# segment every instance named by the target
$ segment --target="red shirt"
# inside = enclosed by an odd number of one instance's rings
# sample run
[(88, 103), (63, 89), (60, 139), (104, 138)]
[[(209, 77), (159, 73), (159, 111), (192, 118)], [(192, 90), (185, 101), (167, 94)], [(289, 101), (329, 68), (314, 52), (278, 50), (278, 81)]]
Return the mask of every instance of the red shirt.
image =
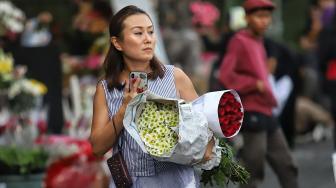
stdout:
[[(268, 72), (266, 63), (266, 54), (262, 38), (258, 38), (254, 36), (246, 30), (241, 30), (233, 36), (228, 45), (227, 53), (224, 58), (219, 71), (219, 79), (222, 84), (224, 84), (225, 88), (234, 89), (240, 94), (245, 111), (250, 111), (262, 113), (266, 115), (272, 115), (272, 109), (277, 105), (268, 80)], [(257, 80), (262, 80), (264, 84), (264, 93), (257, 90)]]

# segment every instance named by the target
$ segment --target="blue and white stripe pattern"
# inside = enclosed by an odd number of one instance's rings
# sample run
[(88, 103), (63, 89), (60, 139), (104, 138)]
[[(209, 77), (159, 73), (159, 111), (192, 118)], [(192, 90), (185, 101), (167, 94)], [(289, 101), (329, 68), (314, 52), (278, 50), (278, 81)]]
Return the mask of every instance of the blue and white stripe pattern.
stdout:
[[(173, 168), (177, 168), (177, 164), (172, 163), (168, 162), (160, 162), (155, 160), (149, 155), (144, 153), (133, 138), (129, 134), (128, 132), (123, 130), (120, 135), (118, 141), (122, 151), (123, 156), (130, 172), (131, 176), (152, 176), (159, 172)], [(148, 86), (149, 90), (158, 95), (165, 97), (173, 98), (177, 98), (177, 93), (175, 85), (174, 76), (174, 66), (170, 65), (165, 65), (166, 70), (163, 78), (162, 79), (158, 77), (157, 79), (148, 81)], [(114, 89), (108, 92), (106, 79), (101, 82), (105, 91), (105, 95), (107, 103), (109, 110), (109, 116), (112, 117), (118, 110), (122, 104), (123, 94), (123, 90)]]

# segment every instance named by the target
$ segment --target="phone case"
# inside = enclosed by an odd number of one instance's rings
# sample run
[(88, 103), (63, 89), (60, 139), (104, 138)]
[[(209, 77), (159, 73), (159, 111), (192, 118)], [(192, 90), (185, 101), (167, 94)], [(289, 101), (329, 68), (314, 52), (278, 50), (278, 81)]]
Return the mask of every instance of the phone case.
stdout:
[(129, 76), (130, 83), (134, 83), (136, 79), (136, 78), (140, 78), (141, 80), (137, 89), (137, 92), (140, 93), (145, 92), (143, 91), (147, 90), (148, 86), (148, 82), (147, 75), (145, 72), (131, 72)]

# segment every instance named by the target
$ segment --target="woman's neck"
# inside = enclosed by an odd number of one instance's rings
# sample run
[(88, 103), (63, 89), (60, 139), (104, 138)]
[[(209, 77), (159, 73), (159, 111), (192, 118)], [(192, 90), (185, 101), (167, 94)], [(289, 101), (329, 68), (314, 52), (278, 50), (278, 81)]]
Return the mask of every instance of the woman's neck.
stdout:
[(151, 72), (150, 63), (151, 62), (135, 62), (125, 61), (125, 67), (124, 71), (129, 72), (127, 73), (134, 71), (146, 72), (147, 73)]

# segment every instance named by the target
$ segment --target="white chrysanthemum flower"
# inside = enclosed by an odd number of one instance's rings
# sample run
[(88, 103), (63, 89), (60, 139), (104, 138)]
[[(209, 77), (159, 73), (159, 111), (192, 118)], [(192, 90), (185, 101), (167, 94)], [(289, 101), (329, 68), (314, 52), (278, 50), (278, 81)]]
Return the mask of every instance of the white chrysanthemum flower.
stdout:
[(12, 99), (18, 95), (22, 92), (23, 92), (27, 94), (31, 94), (33, 96), (40, 96), (46, 93), (47, 91), (47, 87), (46, 89), (45, 85), (35, 80), (22, 79), (17, 81), (16, 81), (10, 86), (8, 95), (10, 99)]
[(16, 22), (18, 21), (13, 18), (10, 18), (7, 22), (8, 23), (7, 25), (10, 30), (14, 32), (22, 32), (24, 28), (24, 25), (22, 23)]
[(12, 3), (11, 3), (8, 1), (1, 1), (0, 4), (0, 12), (9, 13), (10, 13), (14, 10), (13, 9)]
[(12, 16), (17, 19), (21, 19), (21, 20), (25, 19), (25, 15), (24, 15), (23, 11), (19, 10), (20, 9), (16, 9), (12, 11)]
[(20, 81), (14, 82), (9, 89), (8, 94), (9, 99), (13, 99), (16, 96), (22, 92), (22, 82)]

